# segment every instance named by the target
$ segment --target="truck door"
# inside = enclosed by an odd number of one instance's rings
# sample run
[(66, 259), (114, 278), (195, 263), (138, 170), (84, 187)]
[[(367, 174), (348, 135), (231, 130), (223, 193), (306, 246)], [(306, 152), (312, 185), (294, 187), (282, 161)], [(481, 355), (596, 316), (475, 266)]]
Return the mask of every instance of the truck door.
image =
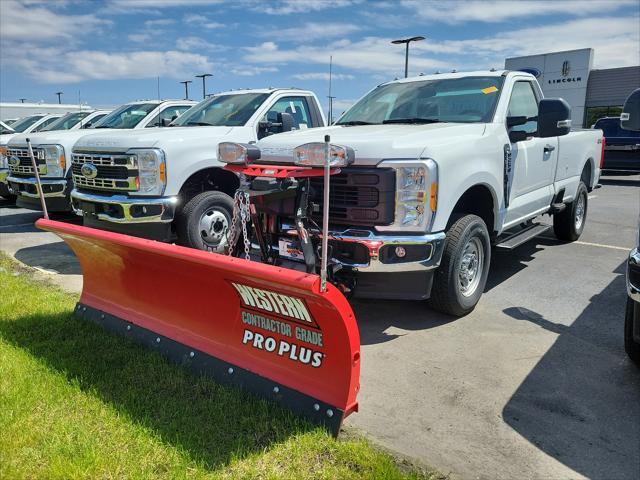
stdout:
[(519, 222), (525, 218), (546, 209), (550, 205), (553, 194), (553, 179), (556, 167), (558, 151), (558, 138), (541, 139), (536, 136), (538, 107), (539, 96), (537, 90), (529, 80), (515, 81), (508, 108), (507, 116), (525, 116), (532, 119), (525, 124), (512, 127), (509, 132), (520, 131), (527, 133), (526, 140), (514, 141), (510, 144), (511, 153), (512, 175), (508, 178), (509, 204), (506, 216), (506, 224)]

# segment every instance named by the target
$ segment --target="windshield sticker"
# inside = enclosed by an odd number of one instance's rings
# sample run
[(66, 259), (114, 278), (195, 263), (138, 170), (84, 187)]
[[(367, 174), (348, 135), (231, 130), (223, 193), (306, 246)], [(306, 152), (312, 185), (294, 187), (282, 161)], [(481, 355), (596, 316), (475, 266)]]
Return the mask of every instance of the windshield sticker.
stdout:
[(492, 87), (488, 87), (481, 90), (484, 94), (488, 94), (493, 93), (498, 91), (498, 88), (495, 86), (490, 86)]

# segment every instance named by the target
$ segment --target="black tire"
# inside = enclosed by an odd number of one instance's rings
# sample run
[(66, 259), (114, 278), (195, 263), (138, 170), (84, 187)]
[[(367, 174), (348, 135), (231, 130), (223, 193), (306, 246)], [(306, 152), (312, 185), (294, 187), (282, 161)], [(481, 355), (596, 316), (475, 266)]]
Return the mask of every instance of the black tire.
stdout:
[(634, 322), (640, 323), (640, 304), (635, 302), (630, 298), (627, 297), (625, 316), (624, 333), (624, 342), (625, 350), (630, 359), (638, 366), (640, 367), (640, 343), (636, 342), (633, 337), (633, 332)]
[[(470, 313), (476, 306), (484, 290), (489, 270), (491, 255), (490, 239), (487, 227), (483, 220), (475, 215), (464, 215), (456, 220), (447, 231), (441, 263), (435, 274), (429, 302), (434, 309), (447, 314), (459, 317)], [(464, 253), (470, 243), (476, 249), (482, 252), (482, 256), (478, 255), (478, 265), (476, 269), (477, 283), (474, 276), (474, 286), (471, 290), (472, 284), (463, 287), (461, 277)], [(467, 294), (463, 291), (468, 288)]]
[[(201, 250), (222, 253), (226, 244), (226, 230), (231, 224), (233, 209), (233, 199), (223, 192), (215, 191), (209, 191), (198, 194), (188, 201), (176, 219), (176, 231), (179, 244)], [(212, 225), (208, 232), (202, 228), (201, 220), (206, 222), (205, 217), (211, 218)]]
[[(588, 208), (588, 193), (586, 185), (580, 180), (575, 199), (572, 202), (567, 204), (565, 209), (562, 212), (554, 214), (553, 221), (554, 232), (557, 238), (564, 241), (576, 241), (582, 233), (586, 223)], [(582, 211), (581, 219), (578, 223), (578, 215), (580, 208)], [(581, 200), (583, 203), (581, 207)]]

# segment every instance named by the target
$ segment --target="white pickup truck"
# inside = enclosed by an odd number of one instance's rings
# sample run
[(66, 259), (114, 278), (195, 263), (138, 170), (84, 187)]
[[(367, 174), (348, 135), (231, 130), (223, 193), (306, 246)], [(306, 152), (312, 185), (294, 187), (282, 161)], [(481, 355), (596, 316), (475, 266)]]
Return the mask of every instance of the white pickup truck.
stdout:
[(325, 119), (313, 92), (296, 89), (269, 88), (223, 92), (203, 101), (165, 129), (149, 131), (107, 132), (82, 138), (74, 146), (72, 157), (74, 189), (71, 196), (75, 211), (83, 217), (83, 225), (165, 241), (176, 240), (183, 245), (204, 250), (218, 251), (223, 249), (233, 209), (232, 197), (239, 184), (236, 175), (224, 170), (217, 158), (217, 144), (222, 141), (253, 142), (268, 135), (293, 130), (304, 130), (325, 125)]
[[(312, 159), (327, 134), (337, 157), (355, 160), (332, 178), (330, 208), (332, 260), (341, 263), (345, 274), (356, 273), (355, 296), (398, 299), (429, 299), (435, 309), (458, 316), (472, 311), (484, 290), (489, 269), (492, 245), (510, 250), (551, 227), (534, 223), (534, 219), (544, 214), (553, 215), (553, 227), (558, 239), (575, 241), (583, 231), (587, 213), (588, 191), (597, 186), (604, 144), (601, 130), (570, 131), (570, 107), (562, 99), (545, 99), (534, 76), (516, 71), (485, 71), (421, 76), (381, 84), (356, 103), (333, 126), (309, 131), (296, 131), (262, 139), (258, 143), (260, 162), (280, 164)], [(317, 182), (311, 198), (321, 199), (322, 183)], [(291, 250), (291, 243), (285, 242), (285, 250)]]
[(8, 142), (5, 153), (8, 159), (9, 173), (7, 180), (9, 193), (17, 196), (17, 205), (27, 208), (41, 209), (35, 176), (25, 140), (30, 139), (39, 168), (47, 209), (52, 212), (71, 211), (69, 195), (72, 187), (71, 177), (72, 173), (70, 158), (73, 145), (81, 138), (88, 135), (95, 135), (103, 129), (111, 131), (115, 129), (140, 129), (161, 126), (163, 122), (172, 120), (197, 103), (184, 100), (151, 100), (127, 103), (103, 117), (86, 129), (82, 129), (78, 123), (68, 130), (42, 131), (36, 134), (26, 134), (14, 135)]

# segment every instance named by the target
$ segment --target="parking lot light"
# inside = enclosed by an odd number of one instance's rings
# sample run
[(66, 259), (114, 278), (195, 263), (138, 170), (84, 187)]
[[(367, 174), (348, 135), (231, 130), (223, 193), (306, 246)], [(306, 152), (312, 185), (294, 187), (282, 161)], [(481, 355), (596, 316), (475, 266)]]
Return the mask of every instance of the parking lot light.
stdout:
[(394, 40), (390, 43), (395, 44), (405, 44), (406, 48), (405, 53), (405, 78), (409, 77), (408, 76), (408, 65), (409, 45), (411, 42), (425, 40), (425, 37), (421, 36), (415, 36), (410, 38)]

